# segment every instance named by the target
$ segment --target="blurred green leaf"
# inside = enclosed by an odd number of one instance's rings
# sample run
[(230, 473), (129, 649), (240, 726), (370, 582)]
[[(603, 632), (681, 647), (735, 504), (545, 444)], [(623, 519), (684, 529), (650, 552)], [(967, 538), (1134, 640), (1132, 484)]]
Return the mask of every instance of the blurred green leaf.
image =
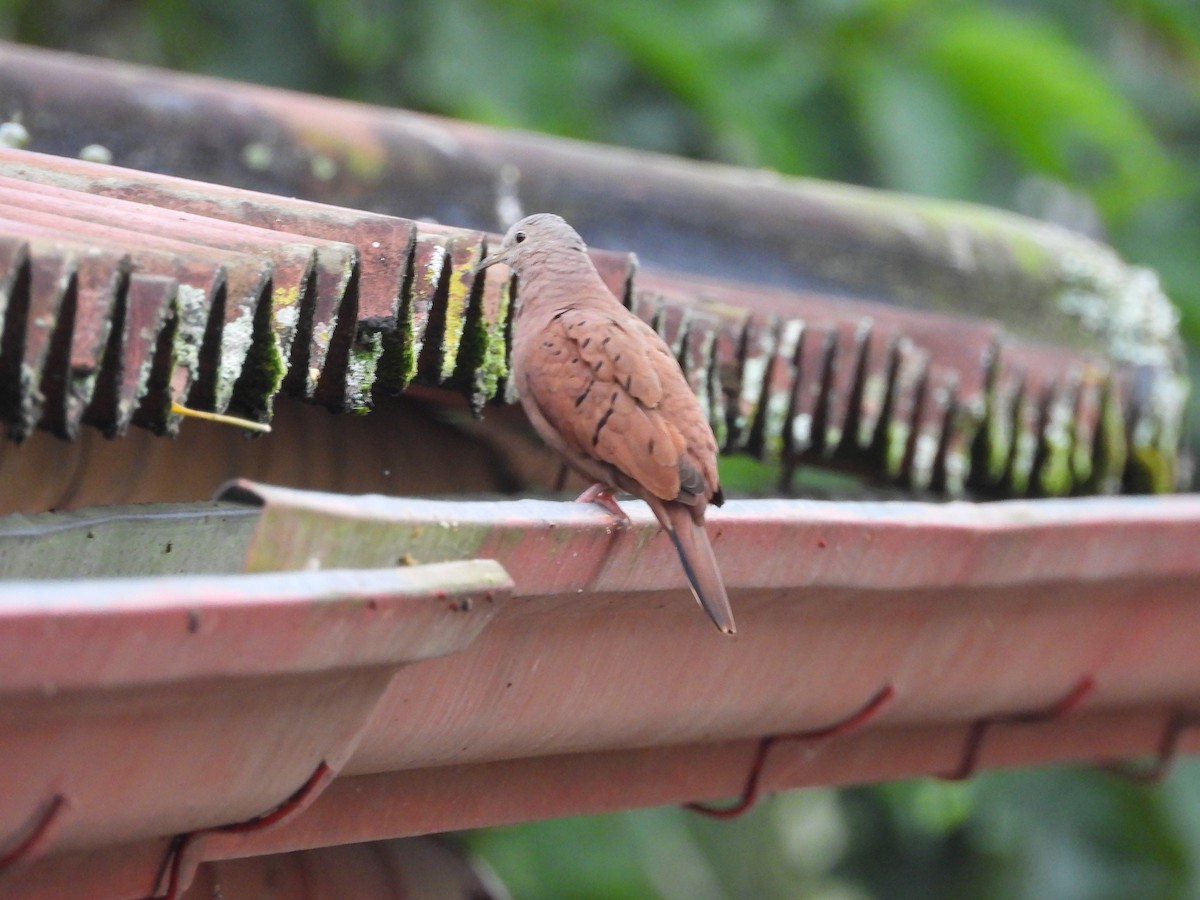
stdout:
[(1096, 61), (1062, 35), (1049, 21), (977, 5), (965, 5), (955, 14), (929, 18), (925, 40), (929, 59), (977, 120), (976, 128), (1002, 142), (1031, 170), (1052, 175), (1091, 192), (1110, 215), (1121, 215), (1138, 203), (1164, 192), (1172, 173), (1172, 165), (1156, 137)]
[(1028, 898), (1054, 897), (1063, 900), (1122, 900), (1184, 898), (1189, 874), (1188, 855), (1174, 831), (1161, 789), (1151, 789), (1097, 770), (1054, 768), (1018, 773), (988, 773), (978, 779), (975, 833), (980, 844), (1010, 857), (1015, 864), (1005, 869), (1005, 897)]
[(558, 820), (476, 832), (469, 839), (470, 848), (490, 863), (514, 896), (527, 900), (597, 900), (657, 896), (656, 891), (644, 873), (639, 852), (640, 845), (625, 816), (598, 816)]
[(985, 161), (983, 142), (958, 102), (948, 94), (944, 83), (930, 73), (900, 57), (863, 52), (857, 60), (852, 84), (859, 126), (880, 182), (899, 190), (947, 198), (972, 197)]

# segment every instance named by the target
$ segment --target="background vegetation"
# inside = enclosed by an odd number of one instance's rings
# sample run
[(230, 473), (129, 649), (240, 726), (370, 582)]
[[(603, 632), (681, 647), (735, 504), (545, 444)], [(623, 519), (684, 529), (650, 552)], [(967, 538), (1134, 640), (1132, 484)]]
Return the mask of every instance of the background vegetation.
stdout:
[[(1200, 337), (1200, 5), (1193, 0), (1009, 0), (817, 0), (789, 3), (760, 0), (411, 0), (0, 0), (0, 37), (548, 132), (942, 197), (979, 201), (1059, 222), (1110, 241), (1129, 259), (1156, 269), (1181, 309), (1194, 369)], [(1185, 765), (1162, 788), (1142, 789), (1093, 771), (1060, 770), (984, 775), (963, 786), (924, 781), (843, 791), (811, 790), (774, 798), (737, 823), (714, 823), (671, 809), (494, 830), (470, 838), (520, 897), (1121, 898), (1200, 897), (1200, 769)]]

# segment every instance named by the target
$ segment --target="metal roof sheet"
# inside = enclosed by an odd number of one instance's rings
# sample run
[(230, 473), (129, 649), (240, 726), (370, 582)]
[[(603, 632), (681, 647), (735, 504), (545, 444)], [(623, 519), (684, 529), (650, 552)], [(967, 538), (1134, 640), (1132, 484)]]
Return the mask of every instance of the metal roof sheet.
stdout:
[[(119, 435), (131, 419), (158, 430), (172, 430), (171, 400), (265, 420), (280, 389), (338, 409), (370, 407), (373, 392), (395, 393), (417, 383), (462, 390), (477, 410), (503, 395), (512, 286), (503, 275), (474, 276), (487, 239), (479, 233), (10, 150), (0, 152), (0, 232), (14, 241), (10, 266), (37, 265), (38, 282), (12, 274), (10, 371), (27, 373), (8, 415), (10, 434), (23, 437), (37, 423), (72, 437), (83, 420)], [(595, 257), (610, 286), (673, 345), (727, 452), (747, 452), (790, 465), (830, 465), (945, 493), (1056, 494), (1171, 487), (1178, 436), (1171, 423), (1181, 410), (1165, 399), (1179, 379), (1170, 367), (1132, 367), (1072, 346), (1042, 347), (1012, 335), (997, 321), (900, 308), (888, 304), (636, 269), (632, 256), (597, 252)], [(125, 269), (176, 278), (180, 286), (173, 304), (98, 361), (100, 340), (125, 309)], [(48, 353), (57, 330), (60, 345), (81, 348), (67, 372), (69, 405), (51, 388), (51, 410), (43, 411), (42, 372), (65, 361)], [(96, 406), (86, 392), (103, 383), (104, 360), (125, 366), (123, 403)]]
[[(761, 789), (863, 781), (1064, 759), (1109, 760), (1199, 746), (1189, 727), (1200, 676), (1193, 646), (1200, 501), (1195, 496), (952, 504), (732, 501), (708, 523), (741, 626), (733, 641), (717, 634), (694, 607), (668, 544), (646, 509), (633, 502), (625, 530), (594, 508), (544, 502), (466, 503), (326, 495), (240, 482), (228, 495), (260, 505), (248, 559), (261, 575), (0, 584), (0, 738), (7, 766), (0, 773), (0, 835), (41, 836), (43, 858), (0, 873), (6, 887), (50, 890), (84, 869), (118, 897), (147, 894), (174, 834), (193, 833), (177, 866), (184, 884), (197, 861), (740, 793), (761, 752)], [(267, 814), (275, 827), (224, 827)]]

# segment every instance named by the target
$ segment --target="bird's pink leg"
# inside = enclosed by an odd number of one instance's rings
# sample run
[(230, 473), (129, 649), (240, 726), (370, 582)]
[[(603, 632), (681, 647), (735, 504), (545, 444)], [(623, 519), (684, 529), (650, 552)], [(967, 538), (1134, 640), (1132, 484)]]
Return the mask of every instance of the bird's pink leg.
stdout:
[(595, 503), (609, 512), (624, 524), (629, 522), (629, 517), (621, 508), (617, 502), (611, 488), (601, 483), (597, 482), (580, 494), (576, 501), (582, 503)]

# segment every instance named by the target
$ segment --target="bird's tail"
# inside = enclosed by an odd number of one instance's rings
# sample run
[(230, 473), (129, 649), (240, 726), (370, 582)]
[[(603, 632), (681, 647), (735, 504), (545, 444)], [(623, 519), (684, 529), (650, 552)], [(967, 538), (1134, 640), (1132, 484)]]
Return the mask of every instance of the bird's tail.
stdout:
[(664, 503), (659, 518), (671, 538), (697, 601), (719, 629), (732, 636), (736, 630), (731, 607), (704, 524), (694, 521), (690, 507), (677, 503)]

